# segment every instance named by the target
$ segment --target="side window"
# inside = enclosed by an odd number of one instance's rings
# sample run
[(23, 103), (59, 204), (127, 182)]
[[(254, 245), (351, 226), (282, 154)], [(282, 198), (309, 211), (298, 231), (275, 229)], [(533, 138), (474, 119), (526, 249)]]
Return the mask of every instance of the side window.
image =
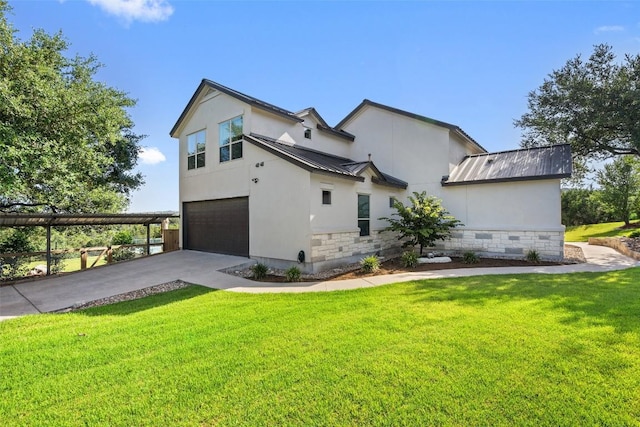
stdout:
[(306, 128), (304, 132), (304, 137), (307, 139), (311, 139), (311, 129), (307, 128)]
[(392, 208), (393, 208), (395, 203), (397, 199), (395, 197), (391, 196), (389, 199), (389, 207)]
[(243, 152), (242, 142), (243, 126), (243, 120), (242, 115), (233, 119), (223, 122), (219, 124), (219, 160), (221, 163), (240, 158), (242, 158)]
[(360, 236), (366, 236), (370, 235), (370, 196), (368, 195), (358, 194), (358, 226), (360, 230)]
[(325, 205), (331, 205), (331, 191), (327, 190), (322, 190), (322, 204)]
[(201, 130), (187, 136), (187, 169), (189, 170), (204, 167), (205, 165), (206, 134), (205, 130)]

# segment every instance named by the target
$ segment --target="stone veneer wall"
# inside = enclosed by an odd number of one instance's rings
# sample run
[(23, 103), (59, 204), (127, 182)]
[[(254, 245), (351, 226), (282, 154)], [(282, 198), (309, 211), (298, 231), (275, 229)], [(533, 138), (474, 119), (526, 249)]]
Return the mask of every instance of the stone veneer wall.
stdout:
[(397, 239), (396, 234), (392, 232), (372, 231), (370, 236), (360, 236), (358, 231), (353, 232), (327, 233), (314, 234), (311, 243), (311, 262), (315, 264), (338, 260), (351, 257), (361, 257), (378, 252), (382, 254), (396, 252), (400, 251), (402, 242)]
[(514, 258), (523, 258), (529, 250), (534, 249), (538, 252), (541, 258), (551, 260), (561, 260), (564, 256), (564, 230), (489, 230), (467, 229), (460, 228), (453, 231), (450, 239), (436, 246), (436, 249), (458, 252), (473, 251), (481, 255)]
[[(437, 244), (433, 249), (453, 253), (462, 253), (468, 251), (473, 251), (482, 256), (506, 258), (523, 258), (530, 249), (535, 249), (543, 259), (552, 260), (561, 260), (564, 256), (564, 230), (487, 230), (458, 228), (452, 232), (451, 239)], [(313, 271), (320, 271), (344, 264), (354, 262), (365, 256), (378, 252), (382, 255), (400, 253), (402, 242), (398, 240), (395, 233), (389, 232), (372, 231), (370, 236), (359, 236), (359, 232), (350, 232), (326, 233), (314, 234), (311, 243), (311, 261)]]

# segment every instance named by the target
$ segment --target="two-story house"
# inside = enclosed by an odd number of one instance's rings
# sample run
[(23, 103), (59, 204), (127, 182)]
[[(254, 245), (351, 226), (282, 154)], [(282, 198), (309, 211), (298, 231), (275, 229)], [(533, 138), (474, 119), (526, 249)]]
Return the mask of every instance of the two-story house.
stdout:
[(439, 249), (451, 251), (472, 250), (484, 255), (522, 257), (528, 250), (535, 249), (546, 259), (562, 259), (564, 229), (560, 221), (560, 179), (571, 174), (571, 155), (568, 145), (490, 153), (457, 126), (365, 100), (334, 127), (328, 125), (315, 109), (310, 108), (294, 113), (205, 79), (200, 84), (171, 131), (171, 136), (180, 140), (180, 204), (182, 220), (181, 248), (246, 256), (273, 266), (284, 267), (296, 263), (305, 271), (317, 271), (357, 260), (368, 254), (398, 252), (400, 243), (392, 232), (383, 232), (387, 224), (378, 218), (392, 216), (394, 198), (404, 202), (413, 191), (425, 191), (442, 199), (444, 207), (463, 223)]

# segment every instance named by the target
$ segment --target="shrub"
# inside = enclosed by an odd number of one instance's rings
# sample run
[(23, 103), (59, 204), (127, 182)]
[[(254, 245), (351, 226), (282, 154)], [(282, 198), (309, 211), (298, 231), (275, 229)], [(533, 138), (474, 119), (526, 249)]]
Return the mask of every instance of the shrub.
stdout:
[(363, 272), (368, 273), (373, 273), (379, 270), (380, 266), (380, 262), (379, 258), (375, 255), (371, 255), (362, 259), (360, 262)]
[(116, 262), (118, 262), (132, 259), (135, 257), (135, 253), (132, 249), (128, 248), (117, 248), (112, 250), (112, 260)]
[(287, 282), (295, 282), (299, 281), (301, 276), (301, 272), (299, 268), (296, 266), (292, 266), (286, 270), (285, 273), (286, 278)]
[(462, 262), (466, 264), (475, 264), (480, 262), (478, 255), (475, 252), (471, 251), (468, 251), (464, 253), (462, 258)]
[(412, 251), (406, 251), (402, 253), (401, 259), (402, 265), (406, 268), (413, 268), (417, 266), (418, 262), (418, 256), (416, 252)]
[(122, 245), (133, 244), (133, 235), (131, 231), (127, 230), (120, 230), (113, 236), (112, 241), (112, 245)]
[(394, 202), (395, 215), (399, 218), (384, 217), (379, 219), (388, 221), (390, 225), (384, 230), (397, 232), (399, 240), (407, 238), (402, 247), (414, 247), (418, 244), (420, 256), (423, 252), (423, 248), (434, 246), (436, 241), (450, 239), (451, 229), (463, 224), (442, 207), (440, 200), (432, 196), (427, 196), (425, 192), (415, 192), (409, 199), (411, 206), (406, 206), (398, 201)]
[(640, 238), (640, 230), (637, 230), (630, 233), (628, 237), (633, 238)]
[(257, 263), (251, 267), (252, 274), (254, 279), (260, 280), (265, 279), (268, 271), (268, 267), (264, 264), (260, 263)]
[(536, 264), (540, 263), (540, 256), (537, 250), (533, 249), (532, 249), (527, 252), (525, 259), (529, 262)]

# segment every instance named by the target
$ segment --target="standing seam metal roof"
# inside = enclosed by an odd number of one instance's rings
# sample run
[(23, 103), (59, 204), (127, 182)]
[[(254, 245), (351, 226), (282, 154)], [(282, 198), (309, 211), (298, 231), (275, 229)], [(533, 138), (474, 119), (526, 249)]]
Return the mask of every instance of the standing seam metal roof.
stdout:
[(465, 157), (460, 164), (456, 166), (448, 177), (443, 178), (442, 185), (451, 185), (474, 184), (490, 182), (498, 182), (564, 178), (570, 177), (572, 172), (572, 163), (571, 148), (569, 144), (539, 147), (473, 155)]
[(364, 181), (364, 177), (360, 176), (363, 171), (370, 166), (377, 178), (372, 181), (378, 184), (401, 188), (406, 188), (408, 184), (404, 181), (383, 173), (378, 170), (372, 162), (367, 161), (361, 162), (357, 162), (350, 159), (303, 147), (296, 146), (278, 141), (272, 138), (252, 133), (253, 134), (243, 136), (245, 140), (266, 150), (309, 171), (326, 173), (338, 175), (348, 179), (360, 181)]

